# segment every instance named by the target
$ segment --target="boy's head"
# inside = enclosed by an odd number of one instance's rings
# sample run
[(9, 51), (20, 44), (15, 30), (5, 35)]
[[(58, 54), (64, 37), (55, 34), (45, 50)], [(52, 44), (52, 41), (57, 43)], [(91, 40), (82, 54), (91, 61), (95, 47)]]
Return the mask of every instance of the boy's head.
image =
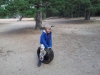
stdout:
[(45, 29), (46, 33), (50, 33), (51, 31), (51, 25), (50, 24), (46, 24), (45, 27)]

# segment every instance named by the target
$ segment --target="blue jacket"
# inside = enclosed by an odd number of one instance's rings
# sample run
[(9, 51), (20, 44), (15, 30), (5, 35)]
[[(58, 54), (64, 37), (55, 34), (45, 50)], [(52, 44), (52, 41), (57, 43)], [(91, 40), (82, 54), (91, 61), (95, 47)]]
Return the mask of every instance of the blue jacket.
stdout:
[(40, 44), (42, 44), (46, 47), (44, 48), (52, 48), (52, 32), (48, 33), (47, 34), (45, 30), (43, 30), (40, 38)]

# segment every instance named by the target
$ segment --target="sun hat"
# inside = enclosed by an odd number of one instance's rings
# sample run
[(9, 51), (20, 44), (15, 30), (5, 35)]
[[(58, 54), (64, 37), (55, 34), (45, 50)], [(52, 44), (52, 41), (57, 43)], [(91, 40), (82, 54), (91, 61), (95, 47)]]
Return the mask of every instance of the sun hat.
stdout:
[(51, 25), (49, 24), (45, 24), (44, 27), (47, 28), (51, 28)]

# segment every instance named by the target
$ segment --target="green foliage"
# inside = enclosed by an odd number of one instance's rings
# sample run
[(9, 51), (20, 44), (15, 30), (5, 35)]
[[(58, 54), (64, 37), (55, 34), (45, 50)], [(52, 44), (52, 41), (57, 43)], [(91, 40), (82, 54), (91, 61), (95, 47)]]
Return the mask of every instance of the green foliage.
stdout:
[(23, 0), (15, 0), (10, 2), (9, 1), (7, 8), (6, 6), (6, 11), (7, 9), (8, 13), (10, 16), (16, 14), (23, 14), (23, 16), (28, 9), (29, 9), (28, 2)]
[[(1, 12), (0, 17), (2, 13), (2, 16), (7, 14), (9, 16), (13, 17), (13, 15), (17, 14), (24, 15), (26, 17), (35, 17), (34, 15), (36, 14), (34, 13), (41, 12), (43, 13), (43, 17), (55, 16), (66, 17), (77, 17), (84, 16), (84, 12), (87, 10), (90, 11), (92, 16), (95, 15), (93, 16), (98, 15), (96, 14), (100, 12), (100, 0), (10, 0), (12, 1), (6, 0), (1, 0), (0, 5), (5, 4), (7, 4), (6, 9), (1, 9), (0, 7), (0, 14)], [(40, 4), (41, 6), (39, 9), (35, 8), (36, 3), (37, 4)], [(35, 6), (34, 7), (34, 8), (31, 7)], [(7, 13), (4, 12), (6, 11)]]
[(60, 11), (55, 8), (51, 8), (50, 10), (53, 15), (54, 16), (58, 16), (60, 12), (58, 12)]
[(25, 16), (28, 17), (35, 17), (35, 13), (38, 11), (35, 9), (27, 9), (29, 10), (25, 11)]
[(6, 10), (1, 7), (0, 8), (0, 18), (4, 18), (6, 15)]

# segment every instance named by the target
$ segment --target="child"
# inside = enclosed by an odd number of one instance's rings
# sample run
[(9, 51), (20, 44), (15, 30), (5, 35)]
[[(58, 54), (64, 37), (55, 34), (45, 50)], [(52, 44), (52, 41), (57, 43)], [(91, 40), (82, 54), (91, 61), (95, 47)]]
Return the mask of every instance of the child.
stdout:
[(41, 60), (42, 62), (46, 53), (44, 49), (47, 49), (52, 48), (52, 38), (51, 25), (47, 24), (44, 26), (44, 30), (42, 32), (40, 39), (40, 58), (38, 64), (39, 68), (41, 65)]

